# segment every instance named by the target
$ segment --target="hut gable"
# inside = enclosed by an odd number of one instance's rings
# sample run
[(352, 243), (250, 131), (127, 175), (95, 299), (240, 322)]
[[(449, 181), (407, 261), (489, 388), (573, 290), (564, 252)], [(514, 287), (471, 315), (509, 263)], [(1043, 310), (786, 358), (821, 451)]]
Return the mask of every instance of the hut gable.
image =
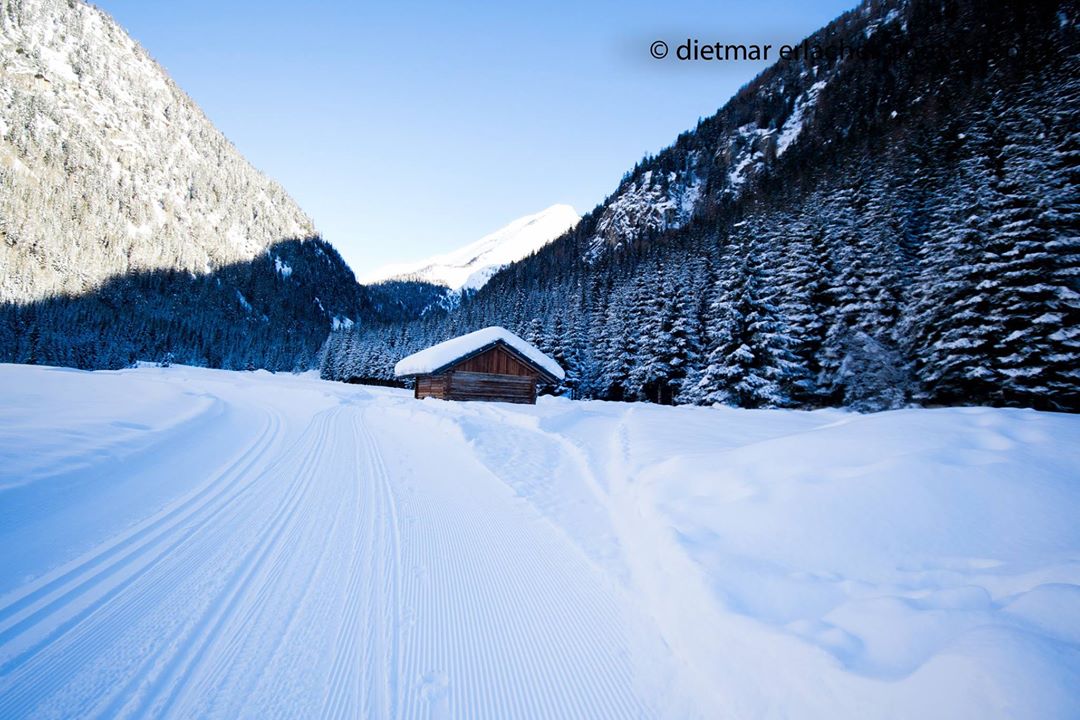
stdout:
[(399, 361), (395, 367), (397, 377), (414, 377), (416, 398), (430, 397), (455, 400), (486, 400), (525, 403), (535, 403), (537, 384), (555, 384), (566, 375), (555, 361), (521, 338), (500, 327), (491, 327), (443, 342)]
[(520, 376), (528, 376), (536, 373), (536, 367), (523, 359), (504, 344), (498, 343), (483, 351), (461, 360), (454, 364), (454, 370)]

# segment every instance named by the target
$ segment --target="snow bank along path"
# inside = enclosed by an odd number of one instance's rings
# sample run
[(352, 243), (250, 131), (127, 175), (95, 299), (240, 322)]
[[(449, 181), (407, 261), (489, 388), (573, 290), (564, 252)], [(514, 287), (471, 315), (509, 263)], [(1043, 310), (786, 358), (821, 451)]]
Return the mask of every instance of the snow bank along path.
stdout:
[(537, 407), (416, 401), (399, 391), (324, 383), (314, 378), (173, 368), (94, 373), (0, 365), (0, 665), (0, 717), (582, 717), (1077, 717), (1080, 680), (1080, 421), (1065, 415), (981, 409), (895, 412), (878, 415), (670, 408), (544, 399)]

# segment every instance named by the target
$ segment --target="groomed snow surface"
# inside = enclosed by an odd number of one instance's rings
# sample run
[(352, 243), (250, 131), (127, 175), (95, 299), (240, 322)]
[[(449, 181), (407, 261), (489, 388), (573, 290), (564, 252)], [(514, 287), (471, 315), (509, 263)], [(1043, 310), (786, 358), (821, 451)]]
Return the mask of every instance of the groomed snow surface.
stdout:
[(872, 415), (663, 407), (544, 398), (535, 406), (412, 400), (405, 391), (325, 383), (313, 377), (171, 368), (97, 372), (6, 365), (0, 376), (0, 718), (140, 717), (831, 718), (1076, 718), (1080, 709), (1080, 417), (1028, 411), (980, 409), (906, 410)]

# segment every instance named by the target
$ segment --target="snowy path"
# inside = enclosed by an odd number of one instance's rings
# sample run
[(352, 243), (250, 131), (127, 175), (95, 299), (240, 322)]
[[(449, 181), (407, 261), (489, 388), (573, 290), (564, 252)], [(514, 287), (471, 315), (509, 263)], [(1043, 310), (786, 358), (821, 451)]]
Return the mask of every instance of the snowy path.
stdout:
[(398, 391), (323, 383), (311, 378), (170, 368), (95, 374), (0, 365), (0, 717), (405, 717), (1068, 717), (1079, 709), (1074, 689), (1080, 677), (1079, 425), (1076, 418), (1018, 411), (914, 411), (862, 417), (839, 413), (743, 412), (546, 401), (534, 408), (414, 401)]
[[(364, 390), (332, 386), (339, 400), (308, 415), (251, 390), (244, 399), (262, 410), (257, 430), (223, 462), (212, 478), (84, 554), (0, 597), (0, 717), (463, 717), (633, 717), (656, 714), (638, 694), (630, 645), (634, 634), (623, 595), (567, 540), (453, 440), (402, 415), (391, 432)], [(426, 450), (417, 456), (404, 452), (422, 439)], [(241, 393), (226, 391), (217, 399), (234, 404)], [(152, 474), (150, 463), (131, 469)]]

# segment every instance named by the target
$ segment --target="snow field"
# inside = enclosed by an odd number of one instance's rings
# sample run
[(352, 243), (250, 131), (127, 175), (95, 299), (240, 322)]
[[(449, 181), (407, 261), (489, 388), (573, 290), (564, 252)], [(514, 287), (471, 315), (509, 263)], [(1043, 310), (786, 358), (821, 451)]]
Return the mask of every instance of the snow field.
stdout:
[(983, 408), (897, 411), (872, 415), (664, 407), (542, 398), (537, 407), (413, 400), (403, 391), (325, 383), (315, 378), (173, 367), (90, 373), (6, 364), (0, 370), (0, 546), (19, 549), (0, 555), (0, 717), (702, 717), (1065, 718), (1080, 715), (1080, 419), (1069, 415)]

